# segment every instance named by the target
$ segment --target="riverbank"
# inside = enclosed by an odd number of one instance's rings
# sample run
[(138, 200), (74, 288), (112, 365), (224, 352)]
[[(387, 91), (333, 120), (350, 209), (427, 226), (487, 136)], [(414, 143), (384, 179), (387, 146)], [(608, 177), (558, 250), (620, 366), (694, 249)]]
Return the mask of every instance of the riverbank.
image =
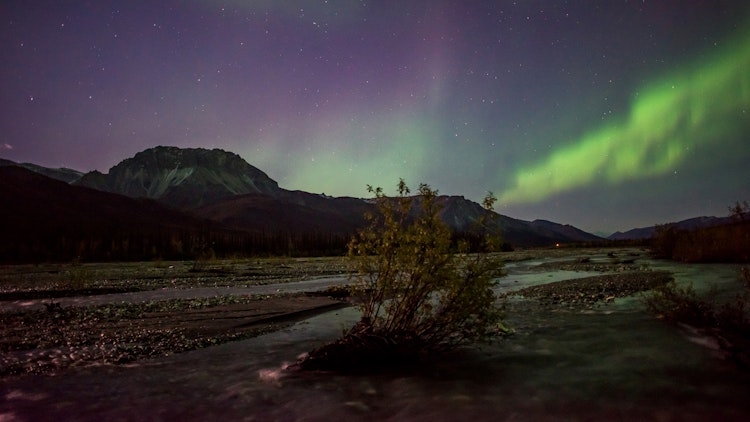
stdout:
[(263, 259), (209, 260), (189, 262), (161, 262), (21, 265), (0, 267), (0, 377), (28, 374), (59, 374), (71, 368), (95, 365), (122, 365), (145, 359), (164, 356), (249, 338), (281, 329), (303, 319), (348, 304), (314, 293), (331, 285), (345, 283), (349, 268), (344, 258), (267, 258)]
[(87, 307), (62, 307), (54, 302), (44, 310), (14, 313), (0, 313), (0, 377), (27, 374), (59, 374), (72, 367), (121, 364), (183, 352), (249, 338), (284, 328), (305, 318), (348, 305), (344, 302), (324, 297), (293, 294), (272, 296), (258, 295), (231, 296), (197, 299), (178, 299), (154, 302), (113, 304)]
[[(121, 365), (139, 360), (168, 355), (252, 337), (281, 329), (296, 321), (347, 304), (340, 299), (333, 299), (321, 294), (328, 286), (346, 284), (348, 267), (345, 258), (291, 259), (213, 261), (209, 263), (160, 263), (92, 264), (3, 267), (0, 277), (0, 377), (24, 374), (59, 374), (69, 368), (92, 365)], [(586, 289), (575, 280), (564, 285), (574, 287), (566, 294), (561, 284), (548, 284), (516, 293), (536, 298), (554, 306), (567, 306), (577, 301), (588, 305), (643, 288), (626, 290), (627, 286), (656, 274), (641, 276), (633, 262), (635, 252), (626, 250), (609, 251), (605, 263), (580, 258), (581, 254), (601, 256), (602, 250), (545, 249), (514, 252), (499, 256), (510, 263), (551, 256), (562, 260), (553, 265), (563, 268), (589, 269), (592, 264), (599, 271), (630, 270), (616, 278), (608, 274), (585, 281)], [(570, 261), (565, 259), (574, 255), (578, 257)], [(542, 268), (548, 270), (551, 264), (546, 264)]]
[[(359, 319), (357, 310), (350, 307), (327, 312), (260, 336), (180, 353), (141, 358), (119, 364), (82, 365), (65, 368), (55, 376), (28, 374), (0, 378), (0, 420), (199, 420), (208, 415), (225, 420), (458, 420), (462, 419), (491, 420), (706, 420), (746, 420), (750, 372), (740, 369), (717, 347), (712, 346), (713, 336), (668, 324), (647, 313), (639, 294), (588, 305), (544, 304), (538, 298), (515, 296), (506, 301), (506, 326), (515, 332), (490, 343), (460, 350), (434, 362), (422, 362), (401, 372), (352, 376), (325, 372), (287, 370), (300, 355), (335, 339)], [(547, 284), (550, 292), (560, 291), (554, 282), (595, 277), (585, 284), (595, 285), (611, 276), (632, 273), (625, 260), (650, 272), (670, 271), (679, 285), (693, 284), (700, 293), (716, 285), (721, 295), (731, 296), (742, 284), (737, 278), (740, 266), (715, 264), (696, 265), (653, 260), (638, 250), (577, 250), (573, 255), (561, 254), (546, 258), (543, 251), (524, 260), (506, 260), (507, 275), (498, 279), (498, 294)], [(264, 285), (274, 291), (289, 283)], [(201, 287), (172, 290), (205, 292)], [(302, 288), (317, 278), (299, 283)], [(281, 301), (295, 298), (287, 294)]]

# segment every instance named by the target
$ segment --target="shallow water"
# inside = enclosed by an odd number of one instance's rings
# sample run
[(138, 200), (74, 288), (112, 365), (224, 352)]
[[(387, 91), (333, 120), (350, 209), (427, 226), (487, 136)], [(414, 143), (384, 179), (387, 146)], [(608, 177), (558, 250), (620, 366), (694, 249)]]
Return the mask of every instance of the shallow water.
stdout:
[(564, 280), (600, 275), (604, 273), (591, 271), (579, 271), (557, 270), (558, 271), (540, 272), (510, 272), (509, 274), (497, 279), (495, 290), (498, 293), (503, 293), (512, 290), (532, 286), (546, 284)]
[[(140, 363), (136, 365), (81, 368), (57, 377), (23, 376), (0, 383), (0, 420), (199, 420), (212, 419), (243, 420), (329, 420), (339, 418), (350, 420), (488, 420), (746, 420), (750, 412), (750, 373), (738, 369), (709, 346), (695, 341), (698, 335), (667, 325), (645, 313), (639, 301), (620, 299), (587, 312), (573, 311), (543, 312), (521, 300), (508, 303), (507, 322), (517, 334), (493, 344), (451, 355), (433, 365), (417, 366), (399, 374), (352, 376), (287, 371), (282, 369), (298, 355), (336, 337), (358, 319), (355, 309), (345, 309), (314, 317), (291, 328), (257, 338)], [(669, 263), (651, 263), (655, 269), (673, 269), (679, 284), (694, 281), (698, 290), (710, 283), (720, 283), (720, 290), (729, 291), (736, 285), (737, 266), (691, 266)], [(542, 272), (535, 275), (545, 280), (558, 278), (560, 274)], [(525, 276), (528, 268), (510, 271), (509, 278)], [(539, 282), (533, 278), (519, 280), (514, 285)]]

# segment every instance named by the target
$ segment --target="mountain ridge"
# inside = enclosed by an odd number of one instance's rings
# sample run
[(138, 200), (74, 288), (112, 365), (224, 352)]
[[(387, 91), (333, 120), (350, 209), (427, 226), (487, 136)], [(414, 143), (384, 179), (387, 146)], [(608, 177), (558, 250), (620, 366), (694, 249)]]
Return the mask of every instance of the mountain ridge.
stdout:
[(0, 167), (7, 166), (17, 166), (25, 168), (29, 170), (66, 183), (71, 183), (81, 178), (85, 173), (73, 169), (65, 168), (49, 168), (30, 163), (17, 163), (10, 160), (0, 158)]
[(231, 237), (232, 233), (217, 222), (206, 220), (166, 207), (154, 200), (145, 198), (130, 198), (122, 195), (74, 185), (54, 179), (20, 166), (0, 166), (0, 196), (4, 205), (0, 210), (0, 261), (17, 263), (79, 259), (96, 260), (123, 260), (165, 258), (188, 258), (214, 238)]
[[(732, 221), (730, 217), (701, 216), (664, 224), (664, 226), (668, 226), (676, 228), (680, 230), (690, 230), (713, 227), (730, 223)], [(610, 240), (640, 240), (649, 239), (653, 237), (657, 229), (660, 225), (654, 225), (645, 227), (631, 229), (624, 232), (617, 231), (606, 238)]]
[[(188, 148), (157, 146), (140, 152), (119, 162), (106, 173), (92, 171), (71, 182), (74, 186), (85, 187), (135, 198), (148, 198), (203, 219), (210, 219), (224, 226), (249, 233), (268, 233), (278, 231), (306, 233), (329, 233), (336, 236), (349, 236), (365, 225), (364, 213), (375, 209), (372, 200), (346, 197), (333, 197), (301, 191), (291, 191), (282, 188), (264, 172), (248, 163), (237, 154), (218, 149)], [(560, 243), (599, 241), (603, 239), (571, 226), (543, 220), (526, 221), (498, 214), (493, 211), (485, 230), (500, 231), (504, 241), (516, 246), (550, 246)], [(441, 195), (439, 199), (441, 207), (441, 217), (455, 234), (469, 231), (485, 210), (477, 203), (460, 196)]]

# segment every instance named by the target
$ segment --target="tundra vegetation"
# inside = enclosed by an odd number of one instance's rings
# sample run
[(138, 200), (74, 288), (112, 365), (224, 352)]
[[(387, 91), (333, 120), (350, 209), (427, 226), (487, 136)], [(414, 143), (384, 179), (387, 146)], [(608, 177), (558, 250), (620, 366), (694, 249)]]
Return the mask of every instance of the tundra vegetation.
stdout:
[[(356, 295), (362, 315), (360, 321), (339, 339), (312, 351), (299, 361), (300, 368), (345, 371), (360, 371), (407, 363), (422, 357), (490, 338), (502, 330), (502, 314), (492, 290), (493, 280), (502, 272), (502, 264), (493, 253), (501, 246), (498, 237), (484, 230), (489, 212), (476, 222), (476, 233), (482, 233), (483, 240), (480, 251), (469, 254), (469, 243), (464, 241), (452, 246), (450, 231), (439, 217), (439, 207), (436, 202), (438, 192), (425, 184), (420, 184), (417, 195), (410, 197), (410, 190), (402, 178), (398, 185), (398, 197), (387, 197), (381, 188), (367, 187), (377, 204), (377, 212), (366, 216), (370, 224), (350, 241), (348, 254), (357, 270), (354, 276)], [(496, 198), (489, 192), (483, 204), (488, 212)]]

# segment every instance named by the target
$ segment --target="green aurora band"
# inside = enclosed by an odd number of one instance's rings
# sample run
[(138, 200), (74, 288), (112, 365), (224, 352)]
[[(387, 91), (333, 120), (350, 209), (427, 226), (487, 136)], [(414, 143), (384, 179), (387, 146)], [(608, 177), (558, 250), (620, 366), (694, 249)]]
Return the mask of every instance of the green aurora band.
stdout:
[(512, 186), (500, 195), (500, 202), (504, 205), (536, 202), (566, 191), (602, 183), (612, 185), (626, 181), (662, 175), (675, 170), (676, 166), (688, 158), (688, 152), (700, 146), (714, 144), (747, 131), (750, 105), (750, 38), (749, 33), (743, 37), (727, 44), (729, 47), (709, 61), (686, 72), (678, 72), (646, 87), (634, 98), (628, 119), (610, 124), (585, 134), (578, 140), (554, 151), (544, 161), (517, 171)]

